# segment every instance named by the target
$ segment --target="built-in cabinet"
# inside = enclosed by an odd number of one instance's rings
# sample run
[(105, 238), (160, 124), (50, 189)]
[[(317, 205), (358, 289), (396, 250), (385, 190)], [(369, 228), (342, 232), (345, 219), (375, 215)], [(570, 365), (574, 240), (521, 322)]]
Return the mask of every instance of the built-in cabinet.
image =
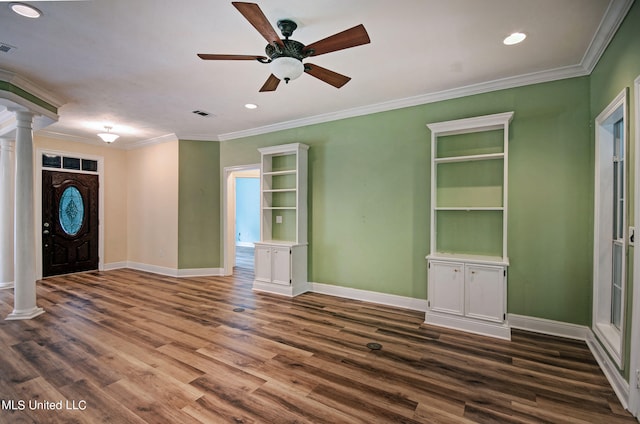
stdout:
[(261, 224), (260, 241), (255, 243), (255, 276), (253, 290), (263, 291), (290, 296), (294, 296), (310, 289), (307, 279), (307, 181), (308, 147), (301, 142), (258, 149), (261, 155), (260, 198), (260, 218)]
[(508, 255), (507, 250), (507, 227), (508, 149), (509, 127), (514, 112), (497, 114), (428, 124), (431, 134), (431, 183), (430, 252), (428, 256), (428, 307), (425, 318), (427, 323), (508, 339), (510, 335), (506, 312)]

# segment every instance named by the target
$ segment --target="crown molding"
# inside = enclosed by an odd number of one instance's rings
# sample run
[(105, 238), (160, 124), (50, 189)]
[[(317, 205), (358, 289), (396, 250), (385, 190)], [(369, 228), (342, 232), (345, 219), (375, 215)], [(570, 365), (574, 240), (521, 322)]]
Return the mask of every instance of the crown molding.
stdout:
[(634, 0), (612, 0), (609, 5), (595, 33), (593, 38), (582, 59), (581, 64), (590, 75), (593, 70), (623, 21), (632, 5)]
[(197, 134), (180, 134), (176, 136), (180, 139), (178, 140), (199, 141), (220, 141), (219, 137), (215, 135)]
[(43, 101), (53, 106), (58, 109), (67, 102), (63, 99), (26, 78), (22, 76), (6, 70), (0, 69), (0, 81), (5, 81), (25, 91)]
[(218, 140), (224, 141), (264, 134), (278, 131), (354, 117), (361, 116), (398, 109), (426, 104), (495, 91), (540, 83), (587, 75), (588, 73), (580, 64), (565, 67), (495, 80), (432, 93), (384, 102), (305, 118), (283, 122), (251, 129), (218, 135)]
[(165, 143), (168, 142), (176, 142), (179, 140), (175, 133), (171, 133), (160, 136), (127, 144), (122, 147), (127, 150), (132, 150), (152, 145)]
[(305, 126), (376, 113), (437, 102), (500, 90), (553, 81), (589, 75), (592, 71), (627, 14), (634, 0), (611, 0), (609, 5), (591, 42), (580, 63), (554, 69), (499, 79), (431, 93), (374, 104), (295, 120), (287, 121), (260, 127), (222, 134), (218, 135), (218, 140), (224, 141), (253, 136)]

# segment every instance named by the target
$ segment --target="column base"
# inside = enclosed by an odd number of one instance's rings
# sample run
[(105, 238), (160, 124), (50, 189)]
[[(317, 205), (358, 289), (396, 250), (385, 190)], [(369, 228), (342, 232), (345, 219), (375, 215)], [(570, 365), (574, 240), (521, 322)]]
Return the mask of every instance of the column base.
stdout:
[(45, 312), (43, 308), (35, 307), (33, 309), (27, 310), (17, 311), (15, 310), (4, 319), (6, 320), (25, 320), (34, 318), (44, 313)]
[(0, 290), (6, 289), (10, 289), (14, 288), (14, 282), (3, 282), (5, 283), (0, 283)]

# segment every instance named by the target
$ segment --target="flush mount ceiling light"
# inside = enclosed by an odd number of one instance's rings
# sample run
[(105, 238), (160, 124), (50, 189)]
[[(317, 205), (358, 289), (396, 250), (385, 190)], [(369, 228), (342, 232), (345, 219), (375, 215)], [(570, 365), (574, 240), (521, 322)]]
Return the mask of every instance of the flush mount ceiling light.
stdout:
[(250, 109), (256, 109), (259, 107), (255, 104), (251, 103), (248, 103), (244, 105), (245, 108)]
[(115, 141), (120, 136), (110, 132), (112, 128), (111, 126), (106, 126), (104, 127), (106, 131), (107, 132), (97, 134), (103, 141), (107, 143), (111, 143)]
[(518, 32), (514, 32), (503, 40), (503, 44), (508, 45), (514, 45), (522, 42), (528, 36), (524, 33)]
[(10, 5), (11, 9), (16, 13), (22, 16), (30, 18), (38, 18), (42, 15), (41, 11), (34, 7), (24, 3), (15, 2), (11, 2)]

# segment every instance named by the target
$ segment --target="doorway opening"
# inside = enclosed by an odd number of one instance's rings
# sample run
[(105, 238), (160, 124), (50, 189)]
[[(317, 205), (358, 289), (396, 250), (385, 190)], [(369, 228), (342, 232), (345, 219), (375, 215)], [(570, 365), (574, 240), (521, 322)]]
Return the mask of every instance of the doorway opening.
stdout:
[(253, 242), (258, 241), (260, 232), (259, 212), (260, 208), (259, 188), (260, 164), (247, 165), (224, 168), (225, 181), (224, 186), (224, 249), (223, 253), (224, 259), (224, 275), (232, 275), (234, 267), (245, 269), (253, 272), (254, 268), (253, 249)]

